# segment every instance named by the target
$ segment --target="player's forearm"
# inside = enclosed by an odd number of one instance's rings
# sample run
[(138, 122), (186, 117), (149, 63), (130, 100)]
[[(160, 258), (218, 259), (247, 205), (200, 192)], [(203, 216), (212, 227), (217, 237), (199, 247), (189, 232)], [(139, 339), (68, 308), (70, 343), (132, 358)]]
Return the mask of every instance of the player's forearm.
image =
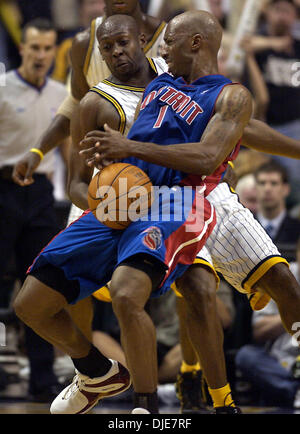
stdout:
[(50, 125), (40, 139), (38, 144), (35, 147), (39, 148), (43, 153), (44, 155), (56, 147), (62, 144), (67, 138), (70, 134), (70, 120), (63, 115), (59, 114), (55, 116), (55, 117)]
[(78, 207), (83, 210), (85, 210), (89, 208), (87, 197), (88, 191), (88, 185), (87, 183), (73, 180), (69, 183), (68, 188), (68, 194), (71, 201), (74, 204)]
[(130, 141), (130, 155), (152, 164), (160, 165), (168, 168), (181, 171), (187, 173), (191, 173), (197, 175), (210, 175), (213, 171), (212, 157), (209, 152), (207, 152), (199, 147), (199, 143), (189, 143), (169, 145), (163, 146), (151, 143)]
[(273, 129), (263, 122), (253, 119), (252, 119), (244, 131), (242, 139), (242, 145), (266, 153), (298, 159), (300, 159), (300, 140), (295, 140), (284, 135)]

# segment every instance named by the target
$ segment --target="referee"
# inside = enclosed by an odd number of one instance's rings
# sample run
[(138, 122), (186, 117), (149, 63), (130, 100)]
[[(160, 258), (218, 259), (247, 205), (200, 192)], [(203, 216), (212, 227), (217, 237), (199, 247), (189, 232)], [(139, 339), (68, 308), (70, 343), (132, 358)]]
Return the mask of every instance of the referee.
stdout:
[[(0, 282), (2, 282), (10, 264), (14, 261), (17, 278), (23, 282), (27, 270), (39, 252), (59, 230), (54, 207), (53, 187), (50, 180), (54, 169), (54, 155), (50, 153), (44, 157), (41, 151), (35, 149), (34, 145), (51, 122), (58, 108), (67, 95), (64, 85), (47, 78), (47, 74), (55, 59), (57, 34), (51, 23), (43, 19), (37, 19), (30, 22), (24, 27), (20, 46), (21, 64), (17, 70), (12, 70), (4, 76), (5, 86), (0, 87), (0, 249)], [(30, 364), (29, 397), (36, 402), (50, 402), (58, 394), (59, 384), (53, 371), (54, 353), (53, 347), (33, 332), (31, 328), (25, 327), (25, 345)], [(23, 188), (12, 181), (13, 165), (30, 150), (37, 154), (42, 160), (30, 184)]]

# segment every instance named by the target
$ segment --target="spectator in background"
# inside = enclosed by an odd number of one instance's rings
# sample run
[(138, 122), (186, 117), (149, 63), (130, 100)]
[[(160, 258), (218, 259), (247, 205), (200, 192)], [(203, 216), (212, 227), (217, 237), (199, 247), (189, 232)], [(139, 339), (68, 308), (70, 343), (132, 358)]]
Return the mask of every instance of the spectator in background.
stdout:
[(4, 63), (6, 70), (8, 70), (18, 66), (20, 62), (19, 50), (18, 50), (21, 39), (21, 25), (22, 19), (20, 11), (17, 4), (15, 0), (0, 0), (0, 59), (1, 63)]
[(55, 64), (55, 68), (52, 75), (52, 78), (66, 84), (69, 75), (70, 65), (69, 52), (72, 44), (73, 38), (76, 33), (85, 29), (89, 27), (93, 19), (103, 15), (105, 5), (104, 0), (77, 0), (79, 5), (80, 27), (72, 30), (71, 35), (63, 40), (58, 47)]
[[(45, 77), (55, 58), (57, 34), (51, 23), (41, 18), (27, 23), (23, 31), (20, 52), (22, 60), (20, 67), (6, 74), (6, 87), (0, 87), (0, 204), (1, 211), (0, 228), (0, 282), (2, 282), (10, 259), (15, 257), (17, 277), (23, 282), (28, 268), (41, 250), (59, 230), (54, 209), (53, 186), (49, 179), (54, 171), (53, 155), (47, 155), (43, 160), (43, 154), (33, 148), (39, 137), (49, 125), (59, 106), (68, 93), (63, 85)], [(33, 332), (29, 327), (25, 327), (25, 344), (31, 370), (29, 389), (30, 398), (39, 402), (52, 400), (58, 394), (59, 386), (53, 371), (54, 350), (51, 345)], [(32, 185), (21, 187), (12, 181), (13, 165), (30, 150), (38, 153), (42, 161), (34, 177), (35, 181)]]
[[(266, 122), (271, 126), (286, 135), (298, 139), (300, 138), (300, 78), (299, 74), (300, 50), (300, 40), (295, 39), (293, 33), (297, 18), (297, 9), (292, 0), (272, 0), (266, 9), (266, 25), (264, 31), (264, 37), (262, 45), (254, 43), (256, 50), (261, 50), (256, 53), (256, 59), (261, 70), (268, 89), (269, 97), (269, 103), (266, 113)], [(300, 202), (300, 191), (299, 187), (300, 177), (300, 166), (299, 161), (282, 157), (273, 157), (287, 168), (290, 176), (291, 188), (291, 203)]]
[(290, 187), (286, 171), (283, 167), (276, 162), (272, 161), (264, 164), (256, 170), (255, 174), (257, 198), (257, 209), (256, 218), (264, 228), (283, 255), (288, 260), (295, 260), (295, 245), (296, 241), (300, 236), (300, 221), (289, 216), (286, 207), (286, 200), (290, 191)]
[(240, 179), (237, 185), (235, 190), (239, 197), (240, 202), (254, 214), (257, 212), (257, 204), (256, 185), (255, 178), (253, 174), (247, 174)]
[[(236, 366), (243, 374), (245, 378), (253, 384), (259, 393), (261, 401), (260, 405), (278, 405), (282, 407), (300, 408), (300, 350), (298, 345), (293, 343), (291, 336), (286, 332), (282, 324), (276, 303), (272, 299), (269, 304), (261, 311), (254, 311), (252, 319), (253, 337), (254, 343), (252, 344), (243, 346), (238, 352), (236, 356)], [(300, 283), (300, 238), (297, 245), (297, 261), (291, 264), (291, 270)]]
[(28, 22), (36, 18), (43, 18), (47, 19), (51, 21), (52, 19), (52, 15), (51, 8), (52, 0), (17, 0), (17, 3), (22, 15), (23, 19), (23, 27)]

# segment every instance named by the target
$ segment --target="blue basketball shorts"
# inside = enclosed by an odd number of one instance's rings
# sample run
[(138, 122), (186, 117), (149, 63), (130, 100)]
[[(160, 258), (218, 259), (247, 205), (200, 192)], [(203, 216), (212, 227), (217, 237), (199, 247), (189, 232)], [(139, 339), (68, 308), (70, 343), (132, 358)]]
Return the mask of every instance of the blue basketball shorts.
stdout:
[(152, 297), (158, 296), (169, 290), (173, 281), (181, 276), (193, 262), (198, 252), (204, 245), (216, 222), (214, 209), (204, 197), (200, 197), (193, 189), (190, 200), (185, 200), (183, 187), (173, 187), (174, 195), (158, 196), (148, 214), (139, 220), (133, 222), (124, 230), (111, 229), (97, 220), (91, 211), (84, 212), (82, 216), (57, 235), (51, 241), (39, 254), (29, 269), (28, 273), (49, 264), (62, 269), (67, 280), (79, 282), (80, 292), (72, 304), (90, 295), (109, 282), (116, 267), (135, 255), (144, 254), (153, 256), (165, 266), (165, 275), (159, 287), (153, 289)]

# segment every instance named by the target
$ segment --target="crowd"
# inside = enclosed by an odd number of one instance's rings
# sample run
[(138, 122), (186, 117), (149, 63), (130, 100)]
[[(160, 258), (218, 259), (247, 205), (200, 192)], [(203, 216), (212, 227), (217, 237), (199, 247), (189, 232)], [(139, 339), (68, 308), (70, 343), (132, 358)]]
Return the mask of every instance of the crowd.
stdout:
[[(63, 140), (60, 149), (52, 151), (52, 159), (39, 168), (40, 185), (36, 180), (34, 189), (27, 198), (21, 197), (10, 179), (11, 174), (4, 169), (16, 163), (19, 156), (15, 140), (21, 139), (16, 135), (8, 139), (11, 117), (5, 106), (15, 94), (8, 95), (5, 85), (0, 91), (1, 104), (0, 109), (0, 205), (2, 209), (12, 200), (14, 206), (23, 201), (29, 209), (21, 207), (14, 226), (11, 213), (1, 223), (1, 255), (7, 257), (1, 261), (0, 286), (0, 320), (17, 329), (16, 351), (25, 362), (19, 378), (29, 382), (29, 396), (38, 402), (49, 401), (55, 397), (63, 382), (74, 374), (68, 358), (45, 342), (26, 327), (24, 331), (11, 310), (12, 300), (24, 277), (26, 270), (38, 252), (57, 231), (65, 226), (71, 204), (66, 193), (66, 169), (70, 140)], [(188, 0), (168, 0), (162, 1), (140, 0), (141, 8), (147, 13), (154, 11), (157, 17), (165, 21), (184, 11), (204, 5), (219, 19), (225, 30), (219, 61), (220, 73), (242, 83), (251, 91), (254, 101), (254, 117), (263, 121), (285, 135), (300, 140), (300, 0), (261, 0), (254, 32), (244, 34), (239, 42), (243, 57), (243, 68), (238, 74), (230, 69), (228, 63), (245, 2), (233, 0), (208, 0), (204, 2)], [(42, 79), (31, 92), (40, 92), (44, 85), (52, 86), (45, 95), (45, 105), (49, 105), (48, 112), (34, 112), (35, 96), (25, 92), (23, 103), (19, 99), (13, 110), (24, 112), (23, 129), (18, 133), (28, 141), (28, 147), (33, 147), (54, 116), (70, 86), (70, 50), (74, 35), (89, 26), (93, 19), (105, 13), (105, 0), (0, 0), (0, 59), (3, 71), (7, 71), (6, 84), (18, 92), (22, 91), (20, 81), (30, 75), (30, 69)], [(220, 275), (221, 283), (217, 294), (218, 310), (225, 334), (224, 349), (229, 379), (235, 400), (251, 404), (274, 405), (300, 408), (300, 352), (283, 328), (276, 306), (273, 302), (261, 311), (253, 312), (246, 296), (237, 292)], [(241, 203), (251, 211), (289, 262), (296, 279), (300, 281), (300, 165), (298, 160), (279, 156), (275, 157), (242, 147), (235, 164), (235, 189)], [(171, 291), (167, 296), (148, 302), (147, 309), (157, 327), (159, 377), (160, 385), (174, 384), (182, 365), (178, 318), (176, 314), (176, 297)], [(120, 341), (120, 331), (111, 305), (94, 297), (93, 339), (95, 345), (106, 355), (126, 363)], [(49, 50), (47, 60), (32, 60), (26, 44), (30, 35), (25, 33), (26, 25), (34, 19), (53, 31), (53, 41), (42, 41)], [(28, 227), (28, 217), (32, 203), (46, 198), (46, 193), (49, 200), (46, 204), (44, 220), (36, 222), (36, 226)], [(167, 397), (162, 387), (160, 398), (169, 403), (177, 403), (174, 386)], [(10, 386), (0, 364), (0, 395)], [(245, 397), (240, 388), (241, 382), (247, 382), (250, 391)], [(15, 72), (21, 66), (25, 72), (21, 80)], [(27, 119), (26, 104), (32, 104)], [(30, 118), (34, 123), (27, 134)], [(9, 143), (14, 150), (6, 150)]]

